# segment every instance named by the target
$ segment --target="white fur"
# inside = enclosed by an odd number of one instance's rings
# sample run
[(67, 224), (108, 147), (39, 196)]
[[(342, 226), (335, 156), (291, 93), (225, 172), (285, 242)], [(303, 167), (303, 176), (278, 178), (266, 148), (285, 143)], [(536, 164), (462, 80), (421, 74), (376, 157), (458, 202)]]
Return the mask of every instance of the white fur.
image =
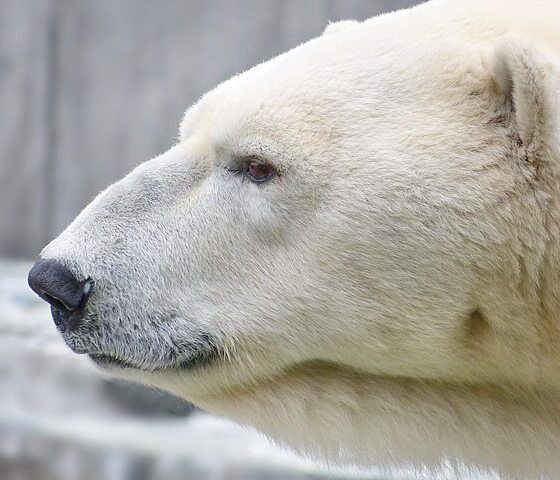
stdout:
[[(181, 142), (165, 154), (142, 165), (99, 196), (41, 255), (63, 261), (81, 277), (93, 277), (96, 283), (84, 329), (64, 335), (74, 350), (109, 353), (141, 366), (114, 373), (166, 388), (206, 408), (256, 427), (296, 449), (333, 462), (436, 468), (445, 465), (496, 470), (505, 478), (557, 478), (560, 474), (560, 328), (560, 234), (559, 7), (553, 0), (529, 8), (524, 1), (435, 0), (419, 7), (359, 22), (330, 26), (324, 35), (220, 85), (187, 111), (181, 127)], [(280, 175), (265, 185), (255, 185), (234, 170), (249, 155), (276, 164)], [(222, 361), (190, 370), (168, 368), (208, 341), (221, 350)]]

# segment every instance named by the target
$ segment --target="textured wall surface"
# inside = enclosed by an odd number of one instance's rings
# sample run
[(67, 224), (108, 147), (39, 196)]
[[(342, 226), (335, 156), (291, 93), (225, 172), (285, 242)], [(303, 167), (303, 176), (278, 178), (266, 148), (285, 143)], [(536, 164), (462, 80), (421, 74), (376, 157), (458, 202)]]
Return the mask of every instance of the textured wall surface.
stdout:
[(0, 0), (0, 256), (33, 257), (45, 243), (58, 234), (98, 191), (120, 177), (138, 163), (163, 151), (175, 140), (178, 123), (185, 108), (219, 82), (321, 33), (328, 21), (349, 18), (365, 19), (381, 12), (410, 6), (419, 0), (142, 0)]

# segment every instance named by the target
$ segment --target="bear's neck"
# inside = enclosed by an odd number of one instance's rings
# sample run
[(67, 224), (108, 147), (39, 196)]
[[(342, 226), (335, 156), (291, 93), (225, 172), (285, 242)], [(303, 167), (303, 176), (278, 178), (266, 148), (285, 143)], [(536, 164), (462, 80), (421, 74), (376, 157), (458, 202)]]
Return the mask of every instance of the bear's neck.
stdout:
[(560, 404), (555, 393), (502, 389), (494, 387), (450, 384), (443, 382), (426, 382), (370, 375), (328, 364), (313, 363), (298, 366), (274, 378), (218, 395), (196, 398), (196, 403), (207, 409), (263, 431), (273, 439), (287, 445), (299, 452), (321, 458), (329, 464), (346, 463), (392, 469), (396, 467), (415, 468), (419, 470), (449, 468), (460, 470), (467, 468), (494, 470), (510, 478), (559, 478), (560, 472)]

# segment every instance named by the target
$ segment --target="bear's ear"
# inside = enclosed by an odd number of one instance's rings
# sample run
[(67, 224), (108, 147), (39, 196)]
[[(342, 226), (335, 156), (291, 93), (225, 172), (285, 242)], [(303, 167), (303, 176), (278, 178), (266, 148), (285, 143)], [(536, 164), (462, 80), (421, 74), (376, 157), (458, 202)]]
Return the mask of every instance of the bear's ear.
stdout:
[(326, 27), (322, 35), (325, 36), (344, 31), (352, 29), (359, 25), (359, 22), (355, 20), (343, 20), (336, 22), (330, 22)]
[(557, 71), (552, 61), (546, 58), (544, 54), (535, 49), (525, 46), (514, 40), (508, 40), (497, 47), (493, 53), (491, 68), (492, 77), (495, 89), (508, 110), (513, 116), (516, 132), (528, 156), (536, 155), (543, 146), (549, 145), (558, 129), (559, 91), (559, 79)]

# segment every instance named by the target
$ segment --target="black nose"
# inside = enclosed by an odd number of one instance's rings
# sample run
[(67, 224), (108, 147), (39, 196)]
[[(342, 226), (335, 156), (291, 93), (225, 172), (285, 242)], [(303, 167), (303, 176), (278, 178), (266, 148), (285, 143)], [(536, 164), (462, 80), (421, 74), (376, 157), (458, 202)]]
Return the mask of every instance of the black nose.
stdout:
[(61, 331), (75, 328), (80, 323), (81, 313), (92, 290), (93, 284), (91, 278), (80, 282), (69, 269), (56, 260), (50, 259), (38, 259), (30, 271), (28, 277), (28, 281), (30, 288), (44, 300), (50, 304), (54, 321)]

